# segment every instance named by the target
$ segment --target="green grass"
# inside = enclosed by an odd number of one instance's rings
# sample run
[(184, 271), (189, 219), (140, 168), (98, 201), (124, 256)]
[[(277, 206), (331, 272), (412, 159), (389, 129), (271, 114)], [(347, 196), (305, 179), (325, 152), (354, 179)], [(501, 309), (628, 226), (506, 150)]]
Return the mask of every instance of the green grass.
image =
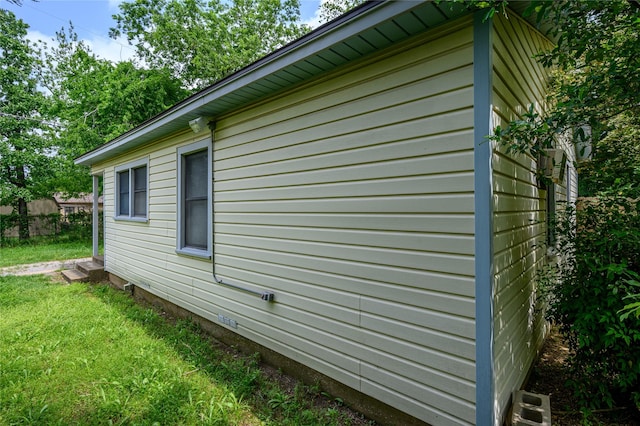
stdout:
[(42, 262), (90, 257), (92, 253), (92, 244), (91, 240), (77, 240), (60, 238), (56, 240), (45, 238), (35, 238), (26, 242), (22, 243), (15, 241), (3, 244), (0, 248), (0, 267), (4, 267)]
[(340, 401), (334, 400), (319, 407), (313, 402), (323, 398), (318, 388), (299, 385), (291, 392), (262, 374), (257, 357), (243, 357), (221, 350), (190, 321), (179, 321), (172, 324), (154, 310), (137, 305), (130, 297), (107, 286), (82, 284), (63, 285), (43, 276), (17, 277), (0, 277), (0, 424), (65, 425), (131, 424), (142, 425), (166, 424), (187, 425), (328, 425), (349, 424), (350, 420), (338, 410)]

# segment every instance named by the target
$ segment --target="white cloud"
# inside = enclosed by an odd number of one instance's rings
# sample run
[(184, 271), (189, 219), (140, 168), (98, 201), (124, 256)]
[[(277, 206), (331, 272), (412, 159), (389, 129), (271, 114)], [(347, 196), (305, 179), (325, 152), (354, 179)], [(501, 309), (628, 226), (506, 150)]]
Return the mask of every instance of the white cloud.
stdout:
[(116, 62), (126, 61), (133, 58), (135, 53), (134, 48), (127, 43), (126, 37), (122, 36), (117, 39), (106, 38), (102, 37), (97, 37), (90, 39), (85, 39), (84, 41), (90, 48), (93, 53), (100, 58)]
[(321, 22), (320, 17), (321, 4), (325, 2), (327, 0), (321, 0), (318, 5), (318, 7), (315, 11), (314, 15), (302, 21), (302, 23), (307, 25), (313, 29), (314, 29), (321, 25), (324, 22)]
[[(122, 36), (117, 39), (97, 36), (90, 38), (81, 39), (97, 57), (114, 62), (126, 61), (134, 58), (135, 49), (127, 43), (126, 37)], [(41, 42), (45, 42), (49, 47), (56, 43), (54, 35), (47, 35), (37, 31), (29, 30), (27, 35), (27, 39), (34, 43)]]
[(126, 0), (108, 0), (108, 6), (110, 10), (114, 10), (118, 9), (120, 4)]
[(49, 45), (53, 43), (54, 36), (47, 35), (37, 31), (28, 30), (26, 39), (33, 43), (37, 43), (41, 41), (45, 42)]

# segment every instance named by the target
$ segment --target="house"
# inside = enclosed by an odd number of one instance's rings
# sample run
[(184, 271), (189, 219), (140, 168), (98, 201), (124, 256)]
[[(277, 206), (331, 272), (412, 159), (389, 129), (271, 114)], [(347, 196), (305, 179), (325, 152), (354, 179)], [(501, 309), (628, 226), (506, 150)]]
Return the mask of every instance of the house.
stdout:
[[(59, 210), (59, 206), (54, 198), (41, 198), (27, 203), (27, 210), (30, 218), (29, 225), (29, 232), (31, 236), (38, 236), (49, 235), (55, 233), (57, 218), (53, 217)], [(18, 237), (19, 234), (18, 225), (10, 225), (6, 228), (3, 227), (6, 226), (4, 221), (0, 221), (0, 238), (11, 237)], [(8, 216), (12, 214), (14, 210), (12, 206), (0, 206), (0, 216)]]
[[(70, 214), (74, 214), (84, 212), (91, 212), (93, 208), (93, 194), (86, 194), (84, 193), (80, 194), (76, 197), (68, 197), (61, 193), (57, 193), (53, 195), (58, 205), (60, 213), (64, 220), (66, 220)], [(98, 202), (98, 210), (101, 211), (103, 207), (103, 197), (99, 195)]]
[(530, 104), (542, 110), (548, 72), (531, 57), (551, 42), (514, 11), (485, 22), (482, 13), (472, 13), (462, 4), (393, 1), (367, 3), (194, 95), (103, 146), (78, 158), (76, 163), (91, 166), (96, 194), (99, 176), (104, 178), (105, 216), (105, 267), (114, 282), (133, 286), (135, 292), (205, 322), (216, 337), (261, 352), (264, 360), (279, 362), (284, 371), (318, 379), (323, 387), (384, 424), (495, 425), (506, 419), (513, 391), (521, 388), (543, 339), (546, 325), (536, 314), (534, 277), (547, 260), (545, 219), (558, 200), (575, 195), (575, 173), (569, 161), (568, 172), (547, 191), (536, 180), (537, 159), (508, 155), (486, 138), (493, 128), (525, 112)]

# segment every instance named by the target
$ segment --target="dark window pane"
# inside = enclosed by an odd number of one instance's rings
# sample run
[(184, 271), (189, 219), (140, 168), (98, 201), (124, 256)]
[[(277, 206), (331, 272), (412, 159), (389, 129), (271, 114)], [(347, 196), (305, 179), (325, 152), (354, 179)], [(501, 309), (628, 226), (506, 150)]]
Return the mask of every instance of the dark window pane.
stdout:
[(129, 215), (129, 171), (124, 171), (119, 173), (118, 174), (118, 186), (119, 190), (118, 199), (118, 215), (122, 215), (126, 216)]
[(142, 192), (134, 192), (134, 216), (142, 217), (146, 217), (146, 206), (147, 200), (146, 191)]
[(185, 204), (184, 226), (185, 232), (185, 246), (196, 248), (207, 250), (208, 231), (207, 220), (207, 200), (205, 199), (199, 200), (187, 201)]
[(134, 208), (133, 215), (139, 217), (146, 217), (147, 211), (147, 167), (143, 166), (133, 170), (134, 178)]
[(185, 156), (185, 177), (185, 198), (189, 199), (207, 196), (207, 150)]
[(147, 181), (146, 177), (147, 167), (143, 166), (133, 170), (134, 174), (134, 187), (135, 191), (142, 190), (146, 191)]

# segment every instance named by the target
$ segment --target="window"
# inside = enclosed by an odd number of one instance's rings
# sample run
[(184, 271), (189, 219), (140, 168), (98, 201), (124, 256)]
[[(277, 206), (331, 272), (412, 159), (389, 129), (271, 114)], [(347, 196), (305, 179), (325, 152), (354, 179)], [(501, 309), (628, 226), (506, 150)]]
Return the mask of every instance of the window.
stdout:
[(201, 257), (211, 258), (211, 207), (210, 203), (211, 181), (210, 140), (205, 140), (178, 149), (178, 216), (177, 249), (178, 253)]
[(143, 159), (116, 168), (116, 219), (124, 220), (143, 221), (147, 221), (148, 205), (148, 159)]

